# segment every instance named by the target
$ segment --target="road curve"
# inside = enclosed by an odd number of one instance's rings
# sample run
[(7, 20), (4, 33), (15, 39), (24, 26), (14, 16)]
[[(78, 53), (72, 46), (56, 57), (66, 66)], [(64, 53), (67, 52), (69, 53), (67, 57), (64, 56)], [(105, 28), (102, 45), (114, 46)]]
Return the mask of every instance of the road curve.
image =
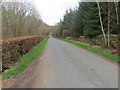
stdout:
[(11, 87), (18, 88), (118, 88), (118, 65), (107, 60), (101, 56), (98, 55), (90, 52), (81, 48), (63, 41), (58, 40), (51, 37), (50, 36), (46, 49), (41, 57), (30, 67), (21, 75), (17, 77), (15, 81)]

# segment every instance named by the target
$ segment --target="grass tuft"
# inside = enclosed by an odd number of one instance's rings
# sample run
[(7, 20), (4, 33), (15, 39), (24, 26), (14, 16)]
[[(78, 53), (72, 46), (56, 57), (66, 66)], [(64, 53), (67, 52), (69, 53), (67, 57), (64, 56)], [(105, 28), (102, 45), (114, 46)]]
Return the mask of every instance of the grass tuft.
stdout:
[(45, 41), (40, 42), (37, 46), (33, 48), (33, 50), (23, 56), (23, 58), (22, 62), (21, 62), (15, 66), (15, 67), (11, 69), (7, 72), (2, 75), (3, 80), (4, 79), (16, 76), (17, 75), (24, 71), (33, 61), (37, 59), (38, 56), (42, 54), (43, 50), (44, 50), (47, 43), (48, 39), (43, 40)]
[(87, 44), (85, 43), (78, 42), (69, 40), (66, 40), (59, 38), (56, 39), (62, 40), (75, 45), (79, 46), (88, 50), (91, 51), (95, 52), (101, 55), (102, 56), (104, 56), (114, 61), (119, 62), (120, 62), (120, 59), (117, 58), (120, 58), (118, 55), (114, 55), (103, 49), (99, 47), (95, 47)]

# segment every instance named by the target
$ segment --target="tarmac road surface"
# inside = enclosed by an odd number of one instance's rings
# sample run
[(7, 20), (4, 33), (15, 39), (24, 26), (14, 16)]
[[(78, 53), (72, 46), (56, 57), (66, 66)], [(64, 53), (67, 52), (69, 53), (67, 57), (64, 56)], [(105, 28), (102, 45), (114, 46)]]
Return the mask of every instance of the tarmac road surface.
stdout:
[(18, 88), (118, 88), (118, 64), (112, 62), (101, 56), (86, 50), (76, 46), (63, 41), (58, 40), (51, 37), (50, 36), (46, 49), (41, 57), (33, 64), (23, 73), (15, 78), (15, 80), (11, 87)]

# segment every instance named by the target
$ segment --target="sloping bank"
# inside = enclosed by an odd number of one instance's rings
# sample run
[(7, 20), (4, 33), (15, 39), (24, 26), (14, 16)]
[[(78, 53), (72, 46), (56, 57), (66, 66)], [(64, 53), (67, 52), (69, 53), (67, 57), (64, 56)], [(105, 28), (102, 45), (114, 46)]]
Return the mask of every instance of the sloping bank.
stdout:
[(26, 54), (22, 56), (22, 61), (16, 65), (7, 72), (2, 75), (2, 77), (3, 79), (13, 77), (19, 74), (25, 70), (32, 62), (36, 60), (38, 56), (40, 56), (45, 48), (46, 44), (47, 44), (48, 38), (44, 39), (43, 41), (39, 42), (40, 43), (31, 50), (31, 51)]
[(60, 38), (55, 38), (61, 40), (62, 40), (69, 43), (79, 46), (88, 50), (96, 53), (102, 56), (104, 56), (114, 61), (119, 62), (120, 62), (120, 57), (118, 55), (114, 55), (103, 49), (102, 48), (93, 46), (85, 43), (73, 41), (71, 40), (67, 40)]

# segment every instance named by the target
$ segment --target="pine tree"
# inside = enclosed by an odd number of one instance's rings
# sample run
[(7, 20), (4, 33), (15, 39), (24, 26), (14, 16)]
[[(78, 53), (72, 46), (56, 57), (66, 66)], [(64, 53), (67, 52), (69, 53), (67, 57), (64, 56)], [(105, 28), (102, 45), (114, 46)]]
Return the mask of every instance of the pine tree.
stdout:
[(79, 3), (79, 6), (77, 10), (76, 10), (74, 15), (72, 19), (71, 31), (71, 35), (74, 37), (78, 37), (82, 35), (83, 35), (83, 28), (84, 24), (83, 21), (83, 17), (84, 13), (83, 10), (85, 6), (85, 3)]
[(101, 33), (100, 26), (99, 18), (97, 4), (93, 2), (91, 4), (90, 2), (86, 4), (87, 6), (88, 8), (89, 6), (88, 10), (85, 11), (86, 14), (84, 14), (85, 19), (84, 20), (84, 26), (85, 24), (84, 29), (84, 36), (89, 38), (93, 38), (95, 36), (100, 34)]

